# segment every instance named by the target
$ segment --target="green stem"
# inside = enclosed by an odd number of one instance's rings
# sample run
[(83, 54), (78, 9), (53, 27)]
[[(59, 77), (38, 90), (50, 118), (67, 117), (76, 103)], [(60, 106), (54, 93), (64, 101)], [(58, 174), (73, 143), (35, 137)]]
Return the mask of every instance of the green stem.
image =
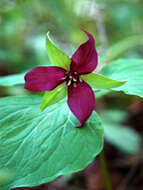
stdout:
[(105, 158), (104, 152), (102, 151), (99, 156), (101, 166), (103, 174), (105, 186), (106, 188), (106, 190), (112, 190), (111, 180), (110, 179), (108, 170)]

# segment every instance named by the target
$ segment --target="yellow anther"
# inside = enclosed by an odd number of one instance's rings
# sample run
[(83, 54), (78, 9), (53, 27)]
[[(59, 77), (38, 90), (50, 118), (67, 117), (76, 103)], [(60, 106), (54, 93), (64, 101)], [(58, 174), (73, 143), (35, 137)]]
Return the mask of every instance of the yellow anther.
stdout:
[(61, 79), (64, 80), (67, 78), (67, 77), (66, 76)]
[(72, 79), (74, 80), (72, 81), (77, 82), (77, 79), (75, 78)]
[(67, 86), (70, 86), (72, 81), (70, 79), (67, 84)]

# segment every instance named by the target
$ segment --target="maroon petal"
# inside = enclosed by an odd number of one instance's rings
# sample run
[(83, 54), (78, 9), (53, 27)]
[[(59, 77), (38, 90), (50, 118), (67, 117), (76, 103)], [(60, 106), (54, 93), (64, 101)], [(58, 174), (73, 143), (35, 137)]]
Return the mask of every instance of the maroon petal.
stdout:
[(94, 94), (91, 88), (86, 82), (82, 81), (83, 82), (78, 82), (76, 87), (75, 88), (72, 84), (68, 89), (68, 105), (71, 111), (77, 118), (80, 121), (81, 125), (88, 119), (94, 109), (95, 103), (95, 99)]
[(53, 89), (58, 85), (63, 82), (63, 78), (65, 77), (65, 70), (59, 67), (54, 66), (50, 66), (48, 67), (37, 67), (33, 69), (25, 75), (25, 87), (28, 90), (35, 92), (45, 91), (49, 91)]
[(96, 68), (98, 61), (98, 57), (95, 47), (95, 42), (93, 36), (89, 33), (85, 31), (84, 31), (87, 35), (89, 39), (88, 41), (81, 45), (73, 55), (71, 59), (72, 61), (71, 66), (71, 70), (80, 74), (83, 74), (92, 72)]

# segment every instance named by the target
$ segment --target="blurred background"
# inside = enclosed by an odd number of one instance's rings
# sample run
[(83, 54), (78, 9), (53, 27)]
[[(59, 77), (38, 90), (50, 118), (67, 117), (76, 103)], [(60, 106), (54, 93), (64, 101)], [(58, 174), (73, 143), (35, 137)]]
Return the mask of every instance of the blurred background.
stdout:
[[(46, 53), (45, 42), (46, 33), (50, 31), (51, 37), (56, 44), (67, 54), (71, 56), (72, 54), (80, 44), (87, 40), (85, 35), (80, 29), (85, 29), (94, 35), (99, 56), (100, 64), (104, 63), (107, 64), (111, 61), (118, 58), (143, 58), (143, 0), (63, 0), (0, 0), (0, 79), (5, 76), (12, 74), (22, 73), (31, 69), (39, 65), (46, 65), (50, 64)], [(105, 143), (104, 150), (112, 184), (114, 190), (143, 190), (143, 159), (142, 148), (143, 126), (143, 102), (140, 98), (133, 96), (128, 96), (118, 92), (109, 94), (105, 97), (99, 98), (96, 105), (96, 109), (100, 114), (102, 118), (105, 130)], [(30, 188), (17, 188), (17, 190), (26, 190), (30, 189), (37, 190), (105, 190), (102, 172), (98, 157), (94, 162), (88, 166), (85, 170), (75, 174), (61, 177), (53, 182), (38, 187)], [(27, 95), (28, 91), (24, 90), (22, 85), (17, 85), (12, 87), (4, 87), (0, 86), (0, 97), (16, 95)], [(3, 176), (0, 172), (0, 181)]]

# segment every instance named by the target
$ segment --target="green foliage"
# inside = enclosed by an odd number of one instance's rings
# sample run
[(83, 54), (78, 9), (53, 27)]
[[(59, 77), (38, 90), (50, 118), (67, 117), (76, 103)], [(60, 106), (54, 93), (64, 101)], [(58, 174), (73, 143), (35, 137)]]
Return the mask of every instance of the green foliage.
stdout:
[(67, 95), (67, 86), (65, 86), (65, 83), (61, 83), (63, 84), (57, 86), (54, 90), (45, 92), (45, 93), (42, 100), (41, 107), (41, 111), (42, 111), (47, 107), (51, 105), (56, 103), (62, 99)]
[(11, 86), (19, 84), (24, 84), (24, 77), (25, 73), (20, 73), (22, 74), (7, 75), (9, 76), (0, 77), (0, 86)]
[(141, 149), (141, 136), (134, 130), (130, 127), (128, 126), (124, 126), (120, 123), (127, 119), (127, 113), (123, 111), (119, 110), (105, 110), (101, 115), (103, 123), (105, 135), (105, 139), (110, 143), (118, 148), (122, 151), (129, 154), (137, 154)]
[(142, 83), (143, 69), (143, 60), (139, 59), (121, 59), (113, 62), (104, 67), (103, 71), (102, 69), (102, 74), (105, 76), (109, 77), (116, 80), (127, 80), (127, 81), (123, 86), (116, 88), (115, 88), (112, 90), (118, 91), (122, 91), (126, 94), (131, 95), (136, 95), (143, 98), (143, 87)]
[(97, 100), (98, 99), (102, 98), (109, 93), (112, 92), (110, 89), (106, 90), (108, 89), (100, 90), (94, 89), (94, 93)]
[(57, 66), (65, 69), (68, 70), (70, 69), (70, 65), (71, 61), (69, 57), (67, 55), (54, 45), (54, 42), (53, 44), (49, 37), (49, 35), (47, 32), (46, 43), (46, 47), (49, 59), (50, 59), (51, 63), (55, 66)]
[(7, 190), (16, 187), (29, 186), (33, 186), (50, 181), (61, 175), (76, 172), (86, 167), (99, 153), (103, 147), (103, 128), (100, 119), (95, 111), (83, 127), (84, 128), (76, 128), (77, 120), (70, 111), (67, 105), (63, 102), (51, 106), (42, 113), (40, 111), (40, 106), (41, 98), (36, 96), (31, 96), (29, 97), (14, 97), (2, 98), (0, 101), (0, 153), (1, 151), (0, 160), (0, 169), (5, 168), (13, 172), (13, 179), (12, 179), (4, 184), (0, 184), (0, 190)]
[(107, 52), (104, 57), (101, 61), (103, 63), (107, 63), (112, 61), (116, 59), (122, 55), (123, 53), (132, 48), (137, 46), (138, 45), (143, 45), (143, 37), (142, 35), (138, 35), (136, 36), (131, 36), (122, 40), (118, 42), (117, 42), (108, 49)]
[(121, 86), (127, 82), (125, 81), (121, 81), (113, 80), (109, 78), (103, 76), (95, 73), (89, 73), (91, 74), (86, 74), (81, 76), (81, 78), (87, 82), (92, 88), (103, 89), (108, 89), (117, 87)]
[(0, 186), (5, 184), (6, 183), (7, 183), (14, 178), (12, 177), (13, 175), (10, 170), (3, 168), (5, 169), (0, 170)]

